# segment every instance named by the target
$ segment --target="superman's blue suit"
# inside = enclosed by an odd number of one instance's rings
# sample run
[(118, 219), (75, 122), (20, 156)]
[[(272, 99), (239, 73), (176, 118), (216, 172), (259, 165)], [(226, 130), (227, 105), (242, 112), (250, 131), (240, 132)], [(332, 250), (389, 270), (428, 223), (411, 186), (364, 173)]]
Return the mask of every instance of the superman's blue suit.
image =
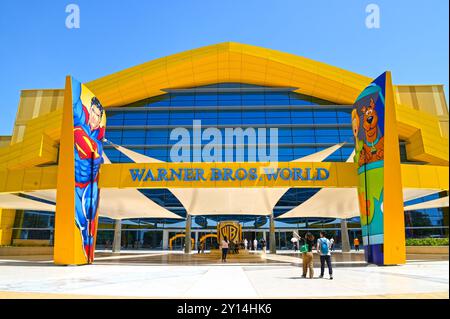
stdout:
[(98, 176), (99, 168), (103, 161), (102, 155), (103, 151), (102, 141), (106, 129), (102, 127), (92, 130), (89, 124), (89, 110), (82, 102), (80, 98), (81, 94), (81, 83), (74, 83), (73, 88), (73, 103), (74, 137), (75, 169), (75, 218), (77, 227), (79, 228), (82, 236), (83, 248), (89, 263), (93, 260), (94, 252), (94, 242), (96, 218), (99, 199), (98, 180)]

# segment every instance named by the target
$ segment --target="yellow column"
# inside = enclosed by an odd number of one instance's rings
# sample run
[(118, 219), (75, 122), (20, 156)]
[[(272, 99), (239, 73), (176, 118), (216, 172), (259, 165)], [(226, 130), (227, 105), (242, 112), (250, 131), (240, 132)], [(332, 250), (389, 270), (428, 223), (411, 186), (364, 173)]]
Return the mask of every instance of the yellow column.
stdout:
[(75, 222), (75, 205), (74, 150), (73, 120), (72, 97), (72, 82), (71, 77), (66, 77), (62, 123), (58, 171), (56, 204), (55, 223), (54, 258), (54, 263), (60, 265), (75, 265), (86, 264), (87, 260), (82, 249), (82, 242), (80, 232), (77, 228)]
[(384, 201), (383, 205), (384, 219), (384, 265), (403, 264), (406, 262), (405, 232), (403, 200), (400, 158), (398, 143), (398, 134), (395, 107), (395, 102), (391, 77), (391, 72), (386, 72), (386, 103), (385, 108), (384, 163), (385, 163), (384, 170)]
[(11, 244), (12, 240), (12, 229), (14, 225), (15, 215), (16, 211), (11, 209), (1, 209), (0, 207), (0, 246), (9, 245)]

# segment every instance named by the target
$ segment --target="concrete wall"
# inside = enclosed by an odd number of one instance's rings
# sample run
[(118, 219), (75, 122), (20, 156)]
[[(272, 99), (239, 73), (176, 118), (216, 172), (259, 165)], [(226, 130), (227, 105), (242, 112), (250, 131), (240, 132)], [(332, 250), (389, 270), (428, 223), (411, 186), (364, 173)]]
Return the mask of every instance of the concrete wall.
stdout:
[(46, 240), (28, 239), (13, 239), (12, 242), (13, 246), (24, 246), (28, 247), (43, 246), (50, 246), (50, 240)]
[(40, 255), (52, 255), (53, 253), (53, 247), (0, 247), (0, 256), (21, 256)]

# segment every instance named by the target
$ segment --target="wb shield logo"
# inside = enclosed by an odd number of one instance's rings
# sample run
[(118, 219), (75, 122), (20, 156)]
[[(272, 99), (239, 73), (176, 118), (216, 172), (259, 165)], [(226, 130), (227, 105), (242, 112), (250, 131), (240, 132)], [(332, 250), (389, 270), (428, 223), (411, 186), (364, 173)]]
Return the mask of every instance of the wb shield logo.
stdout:
[(228, 224), (229, 225), (224, 225), (221, 229), (221, 236), (222, 238), (226, 236), (230, 241), (232, 241), (238, 239), (239, 230), (237, 226)]

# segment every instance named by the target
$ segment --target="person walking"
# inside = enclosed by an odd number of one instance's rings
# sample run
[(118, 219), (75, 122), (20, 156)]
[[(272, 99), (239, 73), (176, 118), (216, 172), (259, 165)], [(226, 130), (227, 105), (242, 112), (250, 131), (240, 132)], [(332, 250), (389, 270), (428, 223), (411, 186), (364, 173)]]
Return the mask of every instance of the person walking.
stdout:
[(227, 255), (229, 246), (229, 242), (226, 235), (224, 237), (221, 242), (222, 258), (222, 262), (226, 262)]
[(258, 247), (258, 242), (256, 238), (255, 238), (253, 242), (253, 246), (255, 251), (257, 251)]
[(266, 252), (266, 241), (263, 237), (261, 240), (261, 246), (264, 253)]
[(311, 232), (307, 232), (304, 238), (300, 238), (300, 240), (302, 244), (300, 251), (302, 254), (303, 270), (302, 277), (306, 279), (308, 270), (309, 268), (309, 278), (313, 278), (314, 274), (313, 259), (313, 254), (312, 250), (314, 246), (314, 237)]
[(324, 272), (325, 262), (326, 262), (328, 269), (329, 275), (331, 281), (333, 278), (333, 273), (332, 269), (331, 260), (330, 240), (327, 239), (326, 236), (325, 232), (320, 232), (320, 237), (317, 242), (317, 246), (316, 250), (320, 252), (321, 272), (320, 278), (323, 278), (324, 274)]
[(232, 240), (230, 241), (229, 242), (229, 248), (228, 253), (230, 254), (234, 254), (234, 250), (235, 244), (233, 240)]
[(335, 238), (331, 237), (330, 242), (330, 250), (333, 251), (334, 251), (334, 239)]
[(292, 244), (293, 246), (294, 252), (297, 252), (298, 248), (298, 238), (294, 236), (291, 239)]
[(247, 250), (248, 246), (248, 241), (245, 237), (244, 242), (244, 249)]
[(354, 249), (357, 251), (359, 251), (359, 247), (360, 243), (358, 237), (355, 237), (353, 242), (354, 244)]

